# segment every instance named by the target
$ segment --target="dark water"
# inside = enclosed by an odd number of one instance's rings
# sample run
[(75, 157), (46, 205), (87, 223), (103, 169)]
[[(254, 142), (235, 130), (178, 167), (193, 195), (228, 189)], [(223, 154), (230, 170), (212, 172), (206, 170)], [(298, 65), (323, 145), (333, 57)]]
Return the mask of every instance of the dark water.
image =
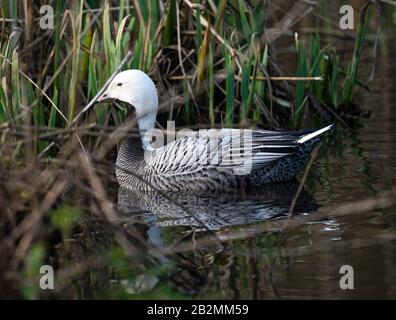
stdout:
[[(161, 262), (173, 264), (172, 272), (166, 277), (145, 277), (141, 284), (148, 291), (160, 283), (185, 296), (204, 298), (288, 299), (293, 298), (396, 298), (396, 208), (376, 209), (360, 209), (360, 201), (380, 195), (394, 186), (396, 179), (396, 134), (394, 130), (396, 97), (396, 67), (390, 58), (379, 57), (375, 80), (370, 84), (371, 92), (361, 92), (357, 101), (364, 111), (371, 110), (371, 117), (360, 120), (360, 128), (344, 133), (340, 127), (337, 133), (328, 139), (336, 143), (324, 143), (320, 156), (311, 170), (294, 211), (296, 215), (291, 219), (287, 219), (289, 208), (299, 185), (297, 181), (247, 190), (236, 190), (222, 194), (188, 195), (176, 197), (176, 203), (157, 195), (132, 193), (122, 189), (118, 193), (118, 203), (125, 228), (132, 227), (143, 236), (153, 254), (159, 254)], [(342, 290), (339, 283), (341, 276), (340, 267), (344, 265), (350, 265), (354, 271), (354, 290)], [(354, 213), (337, 206), (353, 202)]]

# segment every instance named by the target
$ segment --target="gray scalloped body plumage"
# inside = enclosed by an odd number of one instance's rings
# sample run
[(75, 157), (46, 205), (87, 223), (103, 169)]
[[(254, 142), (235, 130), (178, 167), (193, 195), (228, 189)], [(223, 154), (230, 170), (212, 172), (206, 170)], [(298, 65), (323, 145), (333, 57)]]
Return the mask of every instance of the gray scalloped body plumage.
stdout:
[[(278, 158), (252, 167), (250, 173), (244, 175), (234, 173), (233, 169), (228, 170), (222, 169), (221, 164), (213, 165), (197, 162), (194, 166), (188, 163), (182, 163), (184, 157), (188, 159), (195, 158), (190, 154), (184, 154), (183, 144), (191, 144), (191, 139), (179, 138), (178, 147), (174, 150), (169, 146), (164, 147), (165, 152), (152, 151), (154, 158), (158, 158), (157, 163), (171, 163), (173, 166), (156, 166), (144, 159), (144, 151), (140, 138), (127, 138), (122, 141), (118, 154), (116, 164), (116, 175), (120, 186), (129, 189), (141, 189), (148, 190), (153, 189), (179, 191), (193, 191), (216, 190), (237, 187), (241, 185), (255, 185), (292, 180), (297, 175), (308, 159), (313, 148), (319, 141), (318, 137), (300, 145), (288, 146), (278, 151)], [(178, 160), (169, 155), (178, 155), (182, 158)], [(263, 150), (267, 149), (263, 144)], [(198, 145), (197, 143), (191, 145)]]
[(296, 177), (323, 133), (330, 130), (330, 126), (317, 130), (294, 132), (278, 132), (262, 130), (232, 129), (213, 129), (202, 132), (197, 132), (184, 135), (165, 145), (154, 149), (147, 134), (154, 127), (158, 105), (158, 98), (155, 86), (151, 79), (144, 73), (138, 70), (129, 70), (120, 73), (115, 77), (104, 94), (100, 97), (98, 101), (113, 100), (119, 100), (128, 104), (135, 109), (140, 136), (135, 138), (128, 137), (123, 140), (119, 149), (116, 164), (116, 175), (120, 186), (131, 190), (135, 189), (148, 190), (153, 189), (179, 191), (218, 190), (240, 186), (241, 184), (256, 185), (277, 182), (286, 181)]

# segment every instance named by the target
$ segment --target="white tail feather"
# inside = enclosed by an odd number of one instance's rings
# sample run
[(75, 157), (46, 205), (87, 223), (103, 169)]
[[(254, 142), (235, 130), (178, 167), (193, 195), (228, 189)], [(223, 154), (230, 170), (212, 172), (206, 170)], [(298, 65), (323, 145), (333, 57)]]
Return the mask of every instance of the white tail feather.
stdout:
[(332, 125), (328, 125), (330, 126), (325, 127), (314, 132), (304, 136), (297, 141), (297, 143), (301, 143), (300, 144), (304, 143), (309, 140), (315, 137), (320, 135), (325, 132), (331, 129), (332, 127)]

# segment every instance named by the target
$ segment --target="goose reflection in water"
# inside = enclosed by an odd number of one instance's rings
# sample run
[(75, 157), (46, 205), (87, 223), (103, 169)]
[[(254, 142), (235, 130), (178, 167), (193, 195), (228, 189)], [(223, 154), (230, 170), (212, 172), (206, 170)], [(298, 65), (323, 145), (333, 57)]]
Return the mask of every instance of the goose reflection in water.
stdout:
[[(132, 213), (134, 220), (139, 220), (158, 227), (170, 227), (183, 226), (214, 230), (232, 226), (248, 224), (269, 219), (283, 218), (288, 215), (291, 204), (299, 186), (299, 182), (295, 180), (284, 183), (279, 183), (261, 186), (259, 188), (237, 189), (219, 193), (187, 193), (173, 194), (169, 197), (162, 193), (137, 190), (133, 191), (122, 188), (119, 189), (118, 198), (118, 208), (125, 218)], [(317, 209), (317, 205), (304, 189), (299, 196), (294, 210), (294, 214), (308, 213)]]
[[(260, 252), (249, 247), (249, 241), (255, 241), (259, 238), (274, 237), (264, 229), (252, 231), (251, 227), (263, 225), (262, 221), (281, 222), (286, 221), (291, 204), (299, 186), (298, 180), (289, 182), (268, 185), (253, 189), (235, 190), (219, 193), (187, 194), (172, 194), (172, 200), (163, 194), (155, 192), (139, 191), (131, 191), (123, 188), (119, 188), (118, 199), (118, 207), (124, 227), (134, 228), (135, 233), (137, 229), (140, 237), (145, 238), (151, 249), (161, 253), (162, 262), (171, 262), (174, 267), (164, 280), (179, 292), (193, 296), (198, 296), (210, 292), (211, 288), (218, 287), (233, 291), (232, 298), (238, 298), (238, 290), (232, 290), (233, 282), (231, 275), (236, 263), (236, 241), (243, 241), (243, 255), (248, 255), (249, 259), (258, 260)], [(296, 215), (309, 213), (316, 210), (318, 206), (306, 190), (302, 190), (294, 209)], [(268, 278), (269, 268), (261, 268), (253, 272), (262, 273), (259, 277)], [(276, 292), (276, 288), (271, 288), (271, 292)], [(256, 293), (252, 295), (252, 299), (258, 292), (256, 287)], [(267, 283), (272, 287), (271, 280)]]

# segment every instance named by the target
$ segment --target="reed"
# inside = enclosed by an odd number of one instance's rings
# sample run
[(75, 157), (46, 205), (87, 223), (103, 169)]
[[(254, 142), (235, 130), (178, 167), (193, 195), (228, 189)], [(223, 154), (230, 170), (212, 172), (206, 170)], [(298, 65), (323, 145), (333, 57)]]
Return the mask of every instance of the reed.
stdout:
[[(128, 49), (132, 49), (134, 54), (127, 67), (139, 68), (153, 75), (155, 79), (173, 85), (175, 94), (184, 98), (176, 120), (191, 125), (196, 111), (207, 115), (206, 121), (212, 125), (219, 123), (230, 127), (236, 124), (245, 125), (249, 123), (265, 126), (273, 125), (264, 114), (270, 115), (271, 120), (279, 116), (286, 127), (300, 128), (303, 115), (310, 106), (309, 94), (313, 94), (319, 100), (337, 110), (352, 103), (356, 85), (358, 81), (358, 66), (371, 15), (371, 9), (364, 10), (357, 33), (354, 52), (346, 70), (340, 70), (338, 57), (328, 45), (323, 47), (320, 32), (315, 32), (308, 37), (308, 46), (300, 39), (296, 40), (297, 68), (294, 76), (310, 79), (322, 77), (324, 81), (302, 80), (291, 83), (295, 88), (292, 104), (284, 99), (286, 85), (274, 84), (277, 94), (272, 96), (266, 76), (285, 76), (277, 72), (264, 36), (268, 2), (253, 1), (249, 4), (240, 0), (214, 1), (209, 4), (195, 1), (182, 1), (176, 11), (177, 0), (163, 1), (120, 1), (118, 7), (110, 0), (55, 2), (55, 27), (52, 33), (36, 27), (32, 29), (30, 39), (37, 44), (30, 46), (20, 41), (20, 32), (18, 24), (29, 19), (25, 12), (32, 12), (36, 18), (32, 23), (38, 23), (38, 8), (44, 1), (35, 4), (27, 2), (28, 10), (23, 10), (17, 2), (1, 2), (4, 34), (1, 40), (1, 55), (0, 122), (18, 121), (21, 110), (20, 96), (28, 96), (34, 124), (50, 128), (67, 126), (67, 122), (59, 115), (58, 108), (70, 123), (83, 105), (92, 98), (119, 64)], [(122, 121), (126, 117), (122, 111), (112, 112), (109, 105), (96, 108), (90, 119), (102, 124), (116, 116), (115, 122)], [(48, 103), (39, 90), (32, 90), (31, 84), (20, 86), (21, 79), (17, 71), (22, 68), (49, 96), (54, 104)], [(178, 75), (193, 76), (192, 80), (168, 80)], [(179, 23), (180, 43), (178, 43), (175, 25), (178, 18)], [(38, 63), (28, 63), (27, 59), (33, 55)], [(174, 52), (179, 45), (181, 60)], [(345, 81), (341, 86), (336, 85), (343, 76)], [(221, 75), (225, 75), (223, 82), (216, 80)]]
[(346, 71), (345, 79), (343, 85), (342, 96), (343, 94), (344, 104), (348, 107), (352, 102), (354, 89), (357, 83), (358, 79), (358, 71), (359, 63), (361, 55), (363, 48), (364, 42), (369, 26), (370, 21), (373, 13), (374, 7), (374, 3), (367, 3), (362, 9), (360, 15), (360, 19), (356, 36), (355, 44), (352, 59), (348, 64)]

